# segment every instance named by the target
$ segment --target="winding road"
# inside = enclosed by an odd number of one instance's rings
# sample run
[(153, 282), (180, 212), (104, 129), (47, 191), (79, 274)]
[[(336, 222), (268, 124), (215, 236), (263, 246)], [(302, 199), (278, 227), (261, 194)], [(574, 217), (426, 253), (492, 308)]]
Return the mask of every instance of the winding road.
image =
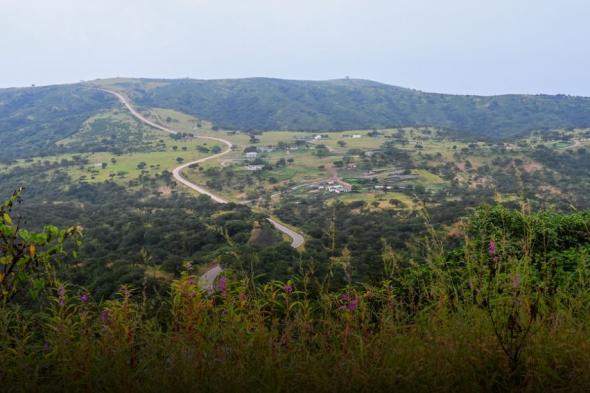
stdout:
[[(224, 204), (229, 203), (229, 201), (209, 191), (203, 187), (191, 182), (182, 176), (182, 171), (193, 164), (197, 164), (226, 155), (232, 151), (233, 145), (230, 141), (221, 138), (197, 135), (196, 138), (211, 140), (225, 144), (227, 148), (222, 152), (183, 164), (173, 169), (173, 176), (176, 181), (197, 192), (208, 196), (215, 202)], [(98, 89), (116, 96), (133, 116), (143, 123), (167, 133), (172, 134), (177, 134), (178, 132), (154, 122), (146, 118), (134, 108), (125, 96), (116, 91), (105, 89)], [(304, 237), (300, 234), (275, 220), (271, 218), (266, 219), (278, 230), (292, 239), (291, 246), (296, 249), (302, 246), (305, 241)], [(201, 287), (209, 291), (213, 291), (213, 284), (217, 276), (223, 271), (219, 265), (215, 265), (200, 277), (200, 283)]]

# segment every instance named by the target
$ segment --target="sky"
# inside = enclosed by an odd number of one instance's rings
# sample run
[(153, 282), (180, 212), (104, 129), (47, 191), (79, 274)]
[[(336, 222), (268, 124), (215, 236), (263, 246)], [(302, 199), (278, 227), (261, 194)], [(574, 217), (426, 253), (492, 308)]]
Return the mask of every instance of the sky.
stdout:
[(320, 80), (346, 77), (367, 79), (426, 91), (457, 94), (554, 93), (590, 96), (590, 1), (580, 0), (53, 0), (0, 0), (0, 87), (42, 85), (120, 76), (130, 77), (211, 79), (216, 78), (267, 77)]

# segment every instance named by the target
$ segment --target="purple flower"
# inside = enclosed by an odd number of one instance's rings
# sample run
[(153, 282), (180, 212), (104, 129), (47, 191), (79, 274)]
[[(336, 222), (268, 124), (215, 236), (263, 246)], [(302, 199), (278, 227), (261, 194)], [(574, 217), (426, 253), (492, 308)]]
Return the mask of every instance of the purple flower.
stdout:
[(490, 240), (488, 248), (488, 252), (490, 256), (494, 256), (496, 253), (497, 249), (496, 244), (494, 240)]
[(347, 294), (343, 294), (345, 295), (342, 295), (341, 299), (344, 304), (341, 308), (342, 309), (349, 310), (347, 311), (352, 312), (357, 309), (359, 304), (359, 300), (356, 296), (352, 297)]
[(358, 307), (359, 301), (357, 297), (354, 297), (354, 298), (350, 300), (346, 307), (347, 307), (347, 310), (351, 312), (355, 311)]
[(58, 302), (60, 306), (64, 306), (65, 302), (65, 288), (62, 286), (60, 286), (57, 291), (58, 295)]
[(110, 314), (109, 310), (106, 309), (101, 312), (101, 319), (105, 324), (109, 324), (111, 320), (110, 319)]
[(218, 284), (218, 290), (223, 294), (225, 294), (227, 290), (227, 278), (224, 276), (223, 276), (219, 279)]
[(49, 352), (51, 348), (50, 349), (50, 345), (48, 341), (45, 341), (43, 346), (43, 350), (46, 352)]
[(284, 292), (288, 294), (291, 294), (293, 291), (293, 287), (289, 284), (285, 284), (285, 286), (283, 288)]
[(89, 294), (85, 292), (80, 295), (80, 301), (83, 303), (87, 303), (89, 300)]

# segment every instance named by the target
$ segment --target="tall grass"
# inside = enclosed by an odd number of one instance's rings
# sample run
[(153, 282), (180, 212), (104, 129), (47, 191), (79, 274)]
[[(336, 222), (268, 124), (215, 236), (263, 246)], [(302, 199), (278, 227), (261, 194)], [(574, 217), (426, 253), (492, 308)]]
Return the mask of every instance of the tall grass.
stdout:
[(198, 288), (198, 277), (186, 273), (174, 282), (166, 299), (146, 299), (142, 292), (123, 287), (116, 299), (97, 303), (87, 293), (61, 284), (52, 290), (48, 305), (35, 313), (10, 304), (3, 306), (0, 319), (0, 356), (2, 391), (159, 392), (166, 391), (347, 392), (404, 391), (419, 392), (586, 391), (590, 390), (590, 262), (583, 248), (572, 254), (576, 268), (563, 270), (562, 258), (555, 258), (538, 245), (551, 238), (546, 220), (527, 214), (519, 214), (519, 225), (501, 220), (513, 220), (515, 216), (484, 208), (465, 228), (464, 247), (445, 252), (443, 242), (433, 230), (426, 243), (423, 261), (406, 261), (388, 246), (384, 247), (384, 280), (378, 285), (349, 284), (340, 290), (330, 290), (330, 283), (305, 274), (286, 282), (271, 282), (261, 286), (230, 272), (217, 283), (216, 293), (210, 295)]

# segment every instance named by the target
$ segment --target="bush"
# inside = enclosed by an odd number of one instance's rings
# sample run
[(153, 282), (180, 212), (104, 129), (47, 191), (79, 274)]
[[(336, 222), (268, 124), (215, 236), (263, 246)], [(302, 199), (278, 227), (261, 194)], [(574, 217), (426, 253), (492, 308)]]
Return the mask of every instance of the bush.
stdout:
[[(587, 376), (590, 306), (589, 214), (560, 215), (552, 213), (527, 214), (498, 207), (478, 208), (473, 217), (461, 228), (465, 236), (462, 246), (446, 251), (440, 234), (432, 230), (424, 243), (424, 260), (405, 260), (388, 245), (383, 246), (383, 279), (377, 286), (350, 282), (350, 252), (331, 258), (329, 275), (321, 279), (306, 271), (286, 281), (274, 281), (259, 285), (250, 278), (227, 270), (214, 284), (212, 293), (200, 288), (199, 279), (189, 268), (172, 285), (168, 297), (150, 297), (143, 291), (123, 287), (115, 299), (101, 302), (84, 290), (55, 281), (39, 312), (23, 312), (22, 306), (5, 303), (0, 314), (0, 359), (3, 387), (9, 391), (193, 391), (261, 391), (284, 392), (411, 391), (416, 392), (445, 391), (588, 391), (590, 382)], [(349, 283), (334, 291), (333, 273), (340, 269), (348, 270)]]

